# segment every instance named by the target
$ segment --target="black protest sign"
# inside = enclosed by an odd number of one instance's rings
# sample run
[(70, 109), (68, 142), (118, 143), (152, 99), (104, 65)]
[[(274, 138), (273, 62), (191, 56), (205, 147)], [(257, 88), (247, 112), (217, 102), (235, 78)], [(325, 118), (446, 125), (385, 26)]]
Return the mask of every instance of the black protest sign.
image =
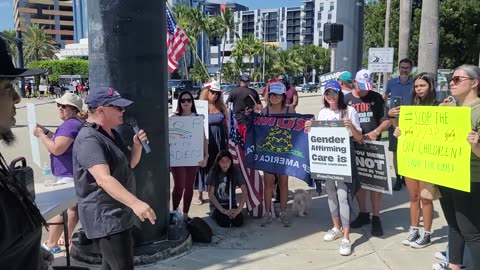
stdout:
[(388, 194), (392, 194), (392, 187), (390, 173), (390, 164), (388, 156), (388, 152), (386, 143), (380, 142), (367, 142), (364, 144), (355, 144), (355, 163), (357, 168), (359, 180), (362, 188), (369, 190)]

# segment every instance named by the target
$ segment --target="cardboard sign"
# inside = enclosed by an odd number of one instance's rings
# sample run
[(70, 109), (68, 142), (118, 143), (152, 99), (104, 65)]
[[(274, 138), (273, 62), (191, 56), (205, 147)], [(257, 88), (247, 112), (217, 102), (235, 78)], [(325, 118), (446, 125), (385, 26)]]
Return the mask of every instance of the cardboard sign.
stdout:
[(342, 181), (350, 183), (352, 182), (352, 178), (350, 138), (348, 130), (344, 126), (342, 121), (313, 121), (312, 126), (308, 134), (310, 168), (311, 176), (313, 179)]
[(204, 116), (171, 116), (169, 119), (169, 134), (170, 156), (170, 167), (193, 166), (197, 166), (200, 161), (204, 159), (204, 128), (203, 124), (204, 120)]
[[(195, 100), (195, 107), (199, 115), (203, 115), (204, 117), (204, 127), (205, 131), (208, 131), (208, 122), (209, 124), (208, 117), (208, 101), (204, 100)], [(177, 99), (173, 99), (172, 102), (172, 111), (176, 111), (178, 103), (178, 101)], [(205, 135), (208, 140), (209, 138), (209, 132), (205, 132)]]
[(366, 142), (363, 144), (355, 144), (355, 162), (358, 176), (361, 187), (365, 189), (392, 195), (392, 181), (390, 167), (390, 159), (388, 155), (388, 151), (387, 142), (364, 141)]
[(399, 123), (401, 134), (398, 138), (397, 154), (399, 174), (411, 178), (468, 192), (470, 191), (470, 163), (471, 147), (467, 140), (468, 133), (471, 129), (471, 111), (470, 107), (428, 106), (401, 106), (400, 112)]

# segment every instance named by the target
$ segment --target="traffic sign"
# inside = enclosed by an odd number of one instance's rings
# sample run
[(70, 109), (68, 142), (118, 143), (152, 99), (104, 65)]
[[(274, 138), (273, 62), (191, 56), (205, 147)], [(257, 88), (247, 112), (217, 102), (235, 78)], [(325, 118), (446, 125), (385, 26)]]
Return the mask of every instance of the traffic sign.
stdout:
[(369, 48), (368, 63), (368, 69), (370, 72), (374, 72), (389, 73), (393, 72), (394, 54), (394, 48)]

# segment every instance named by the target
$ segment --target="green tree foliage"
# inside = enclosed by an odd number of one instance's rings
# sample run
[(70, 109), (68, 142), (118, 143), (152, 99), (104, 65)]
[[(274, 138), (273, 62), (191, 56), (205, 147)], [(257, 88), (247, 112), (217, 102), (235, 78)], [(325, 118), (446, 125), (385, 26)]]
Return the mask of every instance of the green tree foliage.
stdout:
[[(480, 49), (480, 6), (477, 0), (440, 0), (440, 51), (439, 68), (446, 68), (450, 69), (463, 64), (478, 64), (478, 60)], [(380, 0), (365, 6), (365, 15), (364, 66), (367, 65), (368, 48), (373, 47), (383, 47), (384, 43), (384, 28), (386, 8), (386, 0)], [(412, 17), (411, 40), (409, 47), (409, 57), (416, 62), (418, 58), (418, 44), (420, 27), (421, 11), (421, 0), (412, 0)], [(398, 38), (399, 26), (399, 4), (400, 0), (392, 0), (390, 27), (390, 46), (395, 48), (395, 59), (397, 59)]]
[(25, 33), (23, 34), (24, 54), (25, 63), (42, 60), (56, 59), (55, 53), (57, 52), (58, 48), (55, 44), (55, 41), (44, 31), (44, 27), (36, 24), (31, 25), (26, 27)]
[(47, 69), (51, 70), (51, 71), (48, 77), (48, 81), (55, 84), (59, 82), (59, 75), (88, 75), (89, 73), (88, 61), (80, 59), (66, 59), (61, 61), (49, 60), (35, 61), (28, 63), (27, 68), (34, 68)]
[[(9, 53), (12, 57), (14, 59), (16, 59), (17, 53), (17, 47), (15, 43), (11, 41), (7, 40), (5, 40), (5, 41), (7, 45), (7, 49)], [(8, 35), (15, 38), (16, 34), (15, 30), (4, 30), (3, 33)]]

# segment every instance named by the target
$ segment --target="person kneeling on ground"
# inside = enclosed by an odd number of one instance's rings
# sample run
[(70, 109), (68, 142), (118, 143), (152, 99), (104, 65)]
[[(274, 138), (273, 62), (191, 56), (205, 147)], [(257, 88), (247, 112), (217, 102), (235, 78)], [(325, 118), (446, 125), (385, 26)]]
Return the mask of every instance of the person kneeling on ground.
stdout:
[[(229, 227), (233, 226), (238, 227), (242, 226), (244, 221), (242, 210), (247, 200), (247, 190), (244, 178), (240, 173), (233, 165), (233, 159), (231, 155), (228, 151), (224, 150), (219, 152), (211, 169), (208, 178), (207, 183), (209, 187), (208, 191), (210, 202), (211, 216), (217, 223), (221, 227)], [(237, 205), (235, 195), (235, 190), (237, 186), (241, 188), (242, 194), (239, 205)]]

